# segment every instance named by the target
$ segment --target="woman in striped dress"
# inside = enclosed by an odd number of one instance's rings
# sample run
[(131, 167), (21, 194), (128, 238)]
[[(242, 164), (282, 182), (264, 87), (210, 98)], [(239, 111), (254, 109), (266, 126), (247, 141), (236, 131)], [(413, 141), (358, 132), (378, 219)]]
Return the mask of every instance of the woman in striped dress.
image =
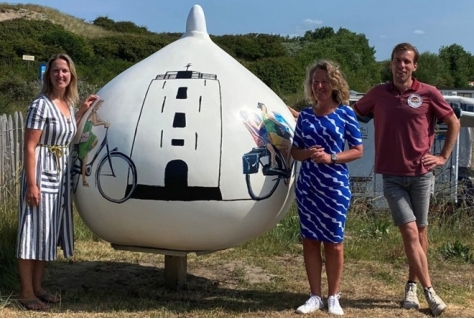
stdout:
[(84, 102), (79, 111), (75, 115), (73, 107), (78, 102), (77, 77), (74, 63), (67, 54), (57, 54), (50, 59), (43, 77), (44, 81), (40, 95), (31, 103), (27, 111), (24, 141), (24, 158), (19, 206), (19, 217), (17, 254), (21, 284), (20, 302), (29, 310), (43, 310), (48, 307), (43, 303), (58, 303), (60, 298), (46, 292), (42, 286), (42, 282), (46, 261), (56, 260), (57, 254), (57, 246), (61, 247), (66, 258), (72, 256), (74, 247), (73, 242), (72, 202), (71, 195), (69, 146), (76, 133), (77, 122), (99, 96), (90, 95)]
[[(305, 82), (305, 96), (313, 105), (302, 110), (298, 116), (291, 153), (294, 159), (302, 162), (296, 186), (296, 193), (303, 245), (304, 260), (311, 291), (309, 300), (297, 309), (297, 313), (309, 313), (324, 307), (321, 290), (322, 256), (320, 246), (324, 246), (326, 272), (328, 283), (328, 310), (330, 314), (343, 315), (343, 311), (339, 303), (339, 288), (343, 265), (343, 249), (344, 229), (351, 196), (349, 185), (349, 175), (346, 163), (362, 157), (363, 150), (358, 121), (354, 111), (348, 106), (349, 92), (348, 85), (337, 65), (330, 61), (321, 61), (309, 68)], [(349, 147), (345, 151), (346, 141)]]

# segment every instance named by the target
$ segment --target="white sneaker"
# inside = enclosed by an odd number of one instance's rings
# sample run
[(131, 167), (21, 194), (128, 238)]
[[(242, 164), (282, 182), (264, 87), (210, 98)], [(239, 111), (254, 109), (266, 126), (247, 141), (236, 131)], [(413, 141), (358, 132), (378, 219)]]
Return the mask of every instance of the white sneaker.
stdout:
[(408, 281), (405, 287), (405, 298), (404, 298), (402, 307), (406, 309), (419, 309), (419, 302), (417, 296), (417, 287), (416, 283), (408, 283)]
[(296, 309), (296, 313), (301, 314), (307, 314), (324, 308), (324, 304), (321, 298), (321, 297), (314, 295), (310, 294), (310, 298), (301, 306)]
[(443, 301), (436, 293), (432, 287), (428, 289), (426, 287), (424, 290), (424, 294), (427, 302), (428, 302), (430, 309), (432, 313), (435, 317), (439, 316), (446, 308), (447, 307), (445, 303)]
[(339, 302), (340, 294), (335, 294), (337, 295), (332, 295), (328, 297), (328, 312), (329, 314), (338, 315), (344, 315), (344, 312)]

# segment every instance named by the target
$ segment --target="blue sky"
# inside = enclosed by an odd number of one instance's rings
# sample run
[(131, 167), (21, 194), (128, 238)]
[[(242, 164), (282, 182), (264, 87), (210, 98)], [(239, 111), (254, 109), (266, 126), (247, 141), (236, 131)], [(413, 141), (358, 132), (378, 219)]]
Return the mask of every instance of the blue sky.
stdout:
[(212, 35), (258, 33), (277, 34), (290, 36), (303, 35), (305, 31), (321, 27), (331, 27), (337, 30), (341, 27), (348, 29), (353, 32), (365, 34), (370, 46), (375, 47), (377, 60), (389, 59), (391, 51), (394, 45), (401, 42), (411, 42), (422, 52), (437, 53), (442, 46), (448, 46), (455, 43), (460, 45), (467, 51), (474, 55), (474, 37), (472, 30), (474, 15), (474, 0), (447, 1), (443, 0), (404, 0), (392, 1), (370, 0), (202, 0), (41, 0), (29, 0), (25, 2), (5, 1), (9, 3), (27, 3), (44, 5), (89, 22), (100, 16), (106, 16), (115, 21), (131, 21), (140, 26), (144, 26), (154, 32), (184, 32), (189, 11), (194, 4), (198, 4), (204, 9), (208, 33)]

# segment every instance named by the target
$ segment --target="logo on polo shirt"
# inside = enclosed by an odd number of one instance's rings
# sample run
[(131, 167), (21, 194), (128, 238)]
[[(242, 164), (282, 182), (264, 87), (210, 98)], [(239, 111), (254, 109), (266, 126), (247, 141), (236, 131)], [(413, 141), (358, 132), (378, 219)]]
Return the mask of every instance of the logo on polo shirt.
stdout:
[(416, 94), (411, 94), (408, 98), (408, 102), (409, 106), (413, 108), (416, 108), (420, 107), (422, 103), (422, 99), (420, 95)]

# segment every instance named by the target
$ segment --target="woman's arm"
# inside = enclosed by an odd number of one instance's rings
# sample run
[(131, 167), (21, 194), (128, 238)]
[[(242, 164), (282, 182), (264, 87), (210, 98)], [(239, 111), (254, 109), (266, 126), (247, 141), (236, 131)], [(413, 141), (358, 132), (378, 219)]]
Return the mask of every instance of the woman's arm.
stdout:
[[(336, 163), (348, 163), (357, 159), (361, 158), (363, 155), (363, 146), (361, 143), (360, 145), (354, 146), (349, 147), (349, 149), (342, 152), (335, 154), (337, 155), (337, 159)], [(329, 158), (329, 162), (331, 163), (331, 156), (332, 155), (328, 154)]]
[(298, 118), (299, 114), (299, 112), (292, 108), (293, 107), (287, 106), (289, 109), (295, 120)]
[[(308, 149), (310, 155), (307, 156), (308, 153), (301, 152), (300, 154), (296, 153), (294, 155), (300, 156), (304, 160), (310, 157), (315, 163), (333, 164), (331, 157), (332, 154), (326, 153), (323, 147), (314, 146)], [(362, 157), (363, 152), (363, 148), (362, 144), (355, 146), (351, 146), (349, 149), (339, 153), (336, 153), (337, 159), (334, 164), (339, 164), (348, 163)], [(293, 155), (293, 147), (291, 150), (291, 155)], [(299, 161), (297, 158), (293, 157), (294, 159)], [(304, 149), (300, 151), (305, 151)]]
[(99, 95), (95, 95), (91, 94), (93, 95), (89, 95), (84, 101), (79, 109), (75, 114), (76, 125), (77, 124), (78, 125), (84, 115), (95, 101), (99, 99)]
[(302, 149), (297, 147), (293, 145), (291, 149), (291, 154), (294, 160), (301, 161), (302, 161), (306, 160), (310, 158), (314, 160), (314, 155), (315, 157), (320, 147), (314, 146), (316, 147), (311, 147), (306, 149)]
[(33, 206), (38, 206), (40, 201), (40, 190), (37, 183), (36, 178), (36, 155), (35, 157), (36, 148), (40, 140), (40, 138), (43, 130), (31, 129), (26, 128), (24, 135), (24, 167), (26, 179), (27, 186), (26, 195), (26, 199), (27, 203)]

